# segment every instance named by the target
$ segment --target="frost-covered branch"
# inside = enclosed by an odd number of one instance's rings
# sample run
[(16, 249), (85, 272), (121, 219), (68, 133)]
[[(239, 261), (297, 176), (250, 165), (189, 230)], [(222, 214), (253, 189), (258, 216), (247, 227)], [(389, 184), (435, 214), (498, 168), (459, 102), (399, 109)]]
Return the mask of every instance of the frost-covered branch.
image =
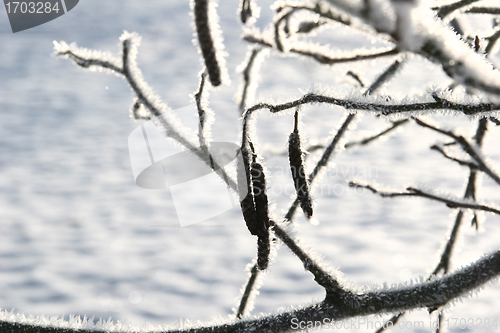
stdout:
[(500, 38), (500, 27), (497, 27), (497, 30), (491, 36), (486, 38), (488, 41), (488, 42), (485, 48), (485, 54), (488, 56), (490, 56), (495, 47), (497, 43)]
[[(387, 56), (395, 55), (399, 53), (398, 49), (393, 48), (384, 50), (378, 50), (368, 54), (348, 55), (344, 57), (333, 57), (326, 54), (322, 54), (314, 51), (307, 47), (302, 47), (300, 48), (292, 46), (287, 50), (287, 52), (309, 57), (313, 59), (322, 64), (331, 65), (340, 63), (357, 62), (355, 61), (369, 60)], [(247, 34), (242, 38), (248, 42), (261, 45), (270, 48), (275, 48), (274, 44), (270, 42), (263, 38), (256, 36)]]
[[(289, 36), (291, 33), (289, 23), (291, 16), (300, 11), (307, 11), (318, 15), (323, 18), (338, 22), (345, 25), (350, 25), (351, 23), (350, 19), (344, 15), (340, 15), (329, 9), (324, 10), (318, 3), (314, 6), (291, 4), (282, 5), (277, 8), (278, 13), (278, 17), (275, 21), (274, 26), (274, 37), (276, 49), (283, 52), (284, 48), (281, 39), (280, 27), (284, 21), (284, 30)], [(297, 32), (306, 33), (311, 31), (322, 24), (318, 21), (313, 21), (302, 25)]]
[(457, 2), (442, 6), (435, 9), (438, 9), (437, 16), (442, 19), (443, 19), (450, 14), (454, 12), (472, 4), (473, 3), (480, 1), (481, 0), (460, 0), (462, 1), (457, 1)]
[(209, 130), (207, 127), (207, 123), (208, 117), (206, 107), (206, 97), (204, 92), (207, 73), (203, 72), (200, 76), (200, 84), (198, 90), (194, 95), (196, 106), (198, 111), (199, 127), (198, 132), (199, 144), (202, 149), (206, 149), (206, 153), (208, 154), (207, 139), (207, 133)]
[(257, 84), (258, 75), (257, 73), (260, 67), (261, 59), (264, 56), (261, 48), (257, 46), (251, 50), (243, 70), (243, 87), (241, 88), (239, 108), (242, 115), (244, 112), (249, 100), (251, 100), (255, 92), (255, 88)]
[[(137, 52), (140, 41), (140, 37), (135, 33), (131, 33), (125, 32), (120, 39), (122, 43), (122, 53), (120, 58), (114, 57), (108, 54), (96, 51), (80, 48), (73, 44), (69, 45), (64, 42), (55, 43), (55, 52), (56, 56), (65, 57), (70, 59), (80, 66), (92, 70), (106, 69), (123, 77), (127, 82), (131, 88), (135, 96), (135, 101), (133, 107), (134, 114), (139, 115), (139, 119), (150, 119), (154, 117), (161, 127), (165, 129), (165, 135), (175, 140), (192, 152), (209, 166), (215, 170), (219, 170), (222, 172), (217, 172), (228, 184), (232, 189), (236, 191), (236, 182), (228, 176), (225, 172), (202, 148), (198, 148), (196, 143), (191, 139), (192, 135), (189, 130), (184, 127), (180, 121), (171, 114), (169, 108), (144, 80), (142, 73), (136, 64)], [(140, 110), (143, 106), (147, 115), (140, 115)]]
[(185, 134), (179, 132), (177, 124), (171, 124), (176, 121), (171, 117), (165, 117), (164, 115), (169, 109), (144, 81), (142, 73), (138, 68), (136, 63), (137, 49), (140, 42), (140, 38), (137, 34), (125, 32), (120, 39), (122, 43), (122, 52), (120, 60), (108, 54), (97, 51), (92, 51), (78, 47), (73, 44), (68, 46), (65, 42), (55, 43), (55, 51), (56, 56), (65, 57), (74, 61), (77, 65), (92, 70), (107, 69), (123, 77), (127, 82), (136, 96), (136, 103), (146, 108), (151, 117), (158, 117), (162, 124), (167, 130), (167, 135), (180, 143), (189, 149), (195, 148), (195, 145), (187, 139)]
[[(438, 307), (449, 302), (468, 295), (496, 278), (500, 275), (500, 250), (480, 259), (472, 264), (443, 277), (411, 285), (404, 285), (396, 288), (375, 290), (359, 293), (347, 290), (340, 299), (334, 294), (327, 294), (324, 300), (301, 308), (283, 311), (275, 314), (259, 317), (249, 320), (233, 321), (211, 324), (199, 324), (195, 327), (188, 327), (180, 329), (165, 329), (157, 331), (167, 333), (203, 333), (207, 332), (230, 333), (244, 333), (257, 332), (261, 333), (294, 332), (298, 330), (298, 325), (306, 326), (308, 322), (318, 322), (319, 326), (327, 326), (333, 322), (357, 317), (383, 313), (398, 312), (415, 309)], [(79, 333), (96, 332), (92, 327), (83, 327), (82, 323), (72, 325), (67, 322), (61, 320), (50, 326), (50, 321), (33, 318), (22, 321), (13, 315), (9, 316), (4, 312), (0, 318), (0, 326), (4, 331), (23, 332)], [(110, 324), (98, 332), (112, 331), (114, 327)], [(149, 329), (134, 329), (138, 332), (152, 331)], [(43, 327), (52, 326), (50, 330)]]
[(348, 185), (352, 187), (368, 189), (373, 193), (378, 195), (382, 197), (390, 198), (395, 197), (421, 197), (433, 200), (444, 203), (450, 208), (460, 208), (484, 211), (500, 215), (500, 209), (482, 204), (478, 204), (473, 202), (461, 201), (457, 199), (446, 198), (441, 196), (418, 189), (411, 187), (406, 188), (406, 191), (402, 192), (389, 192), (377, 190), (373, 186), (369, 185), (362, 185), (352, 181)]
[[(289, 102), (276, 104), (268, 103), (259, 103), (249, 108), (246, 113), (251, 113), (257, 110), (263, 109), (267, 109), (272, 113), (277, 113), (291, 109), (307, 104), (325, 104), (339, 106), (347, 110), (360, 111), (379, 114), (386, 116), (396, 114), (424, 114), (433, 111), (445, 111), (449, 110), (468, 115), (477, 115), (486, 114), (492, 111), (497, 111), (500, 107), (496, 104), (490, 102), (486, 102), (477, 104), (464, 104), (457, 102), (450, 101), (444, 98), (437, 98), (436, 92), (432, 95), (436, 100), (429, 102), (410, 102), (391, 100), (386, 100), (383, 98), (374, 98), (363, 96), (336, 97), (314, 93), (307, 93), (300, 98)], [(423, 96), (418, 96), (422, 99), (430, 99)]]
[(256, 294), (257, 288), (257, 283), (259, 276), (261, 272), (258, 268), (257, 264), (252, 264), (250, 271), (250, 276), (248, 281), (244, 289), (242, 297), (236, 313), (236, 318), (241, 319), (249, 310), (247, 305), (251, 302), (250, 298)]
[(500, 15), (500, 8), (494, 7), (473, 7), (466, 10), (465, 13), (480, 14), (485, 14)]

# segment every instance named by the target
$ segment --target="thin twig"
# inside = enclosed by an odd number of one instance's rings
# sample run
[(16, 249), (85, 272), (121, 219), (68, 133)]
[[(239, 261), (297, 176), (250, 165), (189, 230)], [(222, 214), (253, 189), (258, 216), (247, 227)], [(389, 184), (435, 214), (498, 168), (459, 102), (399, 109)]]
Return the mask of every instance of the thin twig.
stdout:
[(489, 120), (494, 123), (498, 126), (500, 125), (500, 120), (494, 117), (489, 117)]
[(356, 73), (352, 72), (353, 71), (349, 71), (345, 74), (349, 76), (350, 76), (359, 83), (359, 84), (363, 89), (365, 86), (365, 84), (363, 82)]
[(499, 15), (500, 13), (500, 8), (488, 7), (473, 7), (466, 10), (465, 13), (482, 14), (486, 14)]
[(352, 181), (348, 185), (355, 188), (362, 188), (367, 189), (376, 194), (382, 197), (421, 197), (433, 200), (444, 203), (450, 208), (462, 208), (466, 209), (479, 210), (489, 212), (500, 215), (500, 210), (493, 207), (488, 206), (481, 204), (471, 203), (454, 200), (445, 198), (440, 196), (425, 192), (422, 190), (411, 187), (407, 187), (406, 192), (386, 192), (380, 191), (376, 189), (370, 185), (362, 185)]
[(414, 119), (418, 125), (431, 129), (437, 132), (453, 138), (457, 143), (461, 145), (464, 151), (472, 158), (477, 162), (478, 168), (492, 178), (496, 183), (500, 185), (500, 178), (491, 168), (487, 166), (485, 162), (482, 158), (466, 139), (463, 136), (457, 135), (450, 131), (440, 129), (435, 126), (429, 124), (415, 117)]
[(249, 89), (251, 85), (253, 80), (255, 79), (251, 74), (256, 61), (257, 57), (262, 50), (259, 46), (252, 49), (251, 54), (243, 72), (244, 85), (242, 90), (240, 103), (239, 105), (239, 109), (242, 115), (246, 107), (248, 97)]
[(363, 95), (366, 96), (371, 94), (377, 90), (385, 83), (389, 82), (400, 69), (402, 65), (406, 62), (407, 58), (405, 54), (401, 59), (397, 59), (380, 75), (364, 93)]
[[(108, 69), (123, 76), (133, 91), (136, 96), (136, 102), (141, 104), (148, 109), (152, 116), (156, 118), (164, 128), (168, 129), (166, 135), (175, 140), (192, 152), (214, 170), (218, 170), (217, 174), (235, 191), (237, 190), (236, 182), (211, 158), (207, 159), (206, 154), (183, 136), (175, 127), (170, 124), (166, 118), (162, 116), (163, 112), (160, 106), (162, 102), (153, 101), (144, 91), (144, 90), (138, 82), (144, 81), (135, 77), (142, 75), (137, 67), (131, 68), (130, 51), (133, 46), (131, 38), (122, 40), (122, 69), (113, 64), (113, 63), (96, 58), (85, 58), (80, 56), (69, 50), (64, 52), (57, 53), (58, 56), (66, 56), (72, 60), (78, 65), (86, 68), (94, 66)], [(143, 86), (148, 84), (142, 82)]]
[(499, 29), (493, 34), (490, 37), (486, 38), (488, 41), (488, 43), (486, 47), (485, 48), (485, 54), (488, 56), (490, 56), (496, 44), (500, 37), (500, 29), (496, 28)]
[[(288, 49), (288, 52), (297, 54), (309, 57), (313, 59), (322, 64), (332, 65), (334, 64), (374, 59), (387, 56), (396, 55), (400, 51), (394, 48), (391, 49), (363, 55), (359, 55), (337, 58), (333, 58), (327, 55), (326, 55), (311, 51), (308, 48), (300, 49), (293, 47)], [(242, 38), (249, 42), (265, 46), (270, 48), (274, 48), (273, 44), (261, 38), (251, 35), (246, 35)]]
[(475, 2), (480, 1), (478, 0), (462, 0), (451, 4), (442, 6), (438, 8), (432, 8), (434, 9), (438, 9), (437, 16), (442, 19), (443, 19), (450, 14), (458, 10)]
[(236, 317), (240, 320), (244, 314), (245, 314), (248, 303), (252, 292), (254, 292), (255, 284), (261, 272), (258, 268), (257, 264), (254, 264), (251, 269), (250, 272), (251, 275), (248, 281), (241, 299), (240, 302), (237, 312)]
[(351, 23), (350, 19), (346, 18), (345, 16), (334, 13), (330, 10), (326, 12), (322, 11), (321, 7), (317, 3), (314, 7), (299, 5), (292, 5), (288, 4), (282, 7), (279, 7), (279, 11), (280, 17), (275, 20), (274, 27), (274, 36), (276, 49), (282, 52), (284, 51), (283, 45), (281, 41), (280, 26), (284, 20), (286, 25), (285, 28), (286, 32), (290, 33), (288, 26), (289, 21), (291, 16), (297, 12), (303, 10), (318, 14), (321, 17), (329, 19), (343, 24), (349, 26)]
[(201, 75), (199, 89), (194, 95), (197, 108), (198, 112), (199, 123), (199, 127), (198, 134), (200, 147), (206, 147), (207, 144), (206, 139), (204, 134), (205, 130), (206, 116), (206, 112), (203, 107), (202, 104), (203, 95), (207, 73), (205, 70)]
[(391, 132), (396, 129), (400, 126), (404, 124), (408, 123), (409, 119), (401, 119), (403, 120), (393, 121), (391, 126), (377, 134), (366, 138), (359, 141), (356, 141), (348, 142), (345, 146), (346, 149), (357, 145), (366, 145), (379, 138)]
[(475, 163), (467, 161), (464, 161), (454, 157), (449, 156), (441, 147), (437, 145), (434, 145), (430, 147), (432, 148), (430, 149), (435, 150), (439, 152), (446, 158), (457, 163), (462, 166), (466, 166), (472, 169), (478, 169), (479, 167)]

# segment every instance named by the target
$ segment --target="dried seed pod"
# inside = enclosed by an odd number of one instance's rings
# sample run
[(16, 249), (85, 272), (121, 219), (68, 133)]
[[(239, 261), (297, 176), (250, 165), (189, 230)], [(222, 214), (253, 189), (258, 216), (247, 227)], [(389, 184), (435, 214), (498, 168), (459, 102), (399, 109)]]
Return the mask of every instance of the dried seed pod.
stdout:
[(254, 160), (251, 166), (252, 185), (254, 197), (256, 215), (258, 226), (258, 250), (257, 265), (260, 270), (264, 270), (267, 268), (269, 261), (270, 246), (269, 237), (269, 219), (268, 200), (266, 192), (266, 185), (265, 176), (262, 165)]
[[(253, 162), (250, 164), (250, 156), (246, 147), (242, 147), (240, 151), (241, 155), (241, 161), (238, 161), (237, 169), (238, 189), (241, 207), (247, 227), (252, 235), (258, 236), (257, 266), (260, 270), (264, 270), (268, 267), (270, 250), (269, 231), (269, 219), (268, 200), (266, 192), (266, 184), (265, 177), (262, 165), (256, 161), (256, 156), (254, 152), (252, 158)], [(249, 142), (250, 147), (253, 151), (253, 144)]]
[(265, 176), (262, 165), (254, 160), (251, 165), (251, 175), (256, 215), (258, 221), (259, 237), (264, 237), (268, 235), (269, 219), (268, 200), (266, 192), (266, 185)]
[(310, 196), (309, 187), (305, 173), (304, 162), (302, 156), (303, 154), (300, 145), (300, 138), (298, 130), (298, 110), (295, 114), (295, 126), (294, 131), (290, 134), (288, 152), (289, 150), (289, 159), (293, 181), (296, 191), (297, 197), (300, 203), (301, 208), (308, 218), (311, 218), (313, 214), (312, 204), (312, 200)]
[(270, 249), (269, 233), (267, 229), (266, 231), (267, 233), (267, 237), (263, 237), (259, 236), (258, 239), (257, 244), (258, 248), (257, 255), (257, 265), (259, 269), (259, 270), (263, 270), (267, 269), (269, 263)]
[(242, 0), (240, 12), (240, 18), (243, 24), (244, 23), (245, 24), (246, 23), (248, 19), (252, 17), (252, 7), (251, 0)]
[(240, 148), (241, 160), (238, 160), (237, 169), (238, 195), (239, 193), (240, 204), (244, 219), (248, 228), (252, 235), (258, 235), (259, 231), (259, 225), (255, 208), (253, 193), (251, 185), (251, 181), (249, 164), (249, 158), (248, 151), (245, 147)]
[(209, 76), (211, 84), (214, 86), (220, 85), (222, 81), (221, 76), (221, 69), (217, 60), (216, 51), (211, 33), (208, 14), (208, 0), (194, 0), (194, 15), (196, 28), (199, 44)]

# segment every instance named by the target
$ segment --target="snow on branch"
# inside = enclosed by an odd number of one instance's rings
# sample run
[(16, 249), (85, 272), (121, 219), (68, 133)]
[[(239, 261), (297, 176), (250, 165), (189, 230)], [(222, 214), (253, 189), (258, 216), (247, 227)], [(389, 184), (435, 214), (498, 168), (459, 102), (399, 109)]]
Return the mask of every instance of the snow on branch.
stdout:
[[(322, 64), (326, 64), (331, 65), (341, 63), (353, 62), (365, 60), (369, 60), (387, 56), (395, 55), (400, 52), (394, 48), (379, 51), (379, 50), (373, 52), (363, 51), (365, 54), (350, 54), (338, 56), (337, 57), (332, 54), (328, 54), (329, 50), (322, 49), (317, 46), (313, 49), (311, 44), (302, 43), (300, 47), (291, 46), (287, 51), (287, 52), (309, 57)], [(271, 48), (274, 48), (274, 44), (266, 39), (255, 35), (246, 34), (243, 39), (251, 43), (257, 44)]]
[(453, 111), (471, 116), (485, 116), (498, 113), (500, 106), (488, 101), (482, 101), (477, 98), (475, 102), (465, 103), (459, 101), (454, 95), (447, 91), (443, 92), (436, 91), (426, 96), (422, 96), (406, 97), (402, 100), (392, 99), (381, 96), (365, 96), (353, 92), (350, 96), (342, 95), (336, 97), (329, 95), (311, 92), (304, 95), (300, 98), (289, 102), (277, 104), (267, 103), (259, 103), (247, 109), (246, 116), (258, 110), (267, 109), (272, 113), (277, 113), (289, 110), (305, 104), (325, 104), (334, 106), (338, 106), (350, 111), (363, 111), (386, 116), (391, 115), (403, 115), (408, 116), (419, 115), (429, 113), (436, 111)]

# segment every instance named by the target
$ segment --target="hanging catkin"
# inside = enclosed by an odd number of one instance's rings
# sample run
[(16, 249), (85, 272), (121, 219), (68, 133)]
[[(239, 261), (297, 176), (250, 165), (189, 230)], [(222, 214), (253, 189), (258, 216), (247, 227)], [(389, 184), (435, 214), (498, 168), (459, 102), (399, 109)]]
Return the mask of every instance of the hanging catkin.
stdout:
[(243, 161), (238, 161), (237, 167), (237, 171), (238, 191), (240, 199), (240, 204), (244, 219), (248, 229), (252, 235), (258, 235), (258, 222), (255, 207), (253, 195), (249, 164), (249, 157), (247, 148), (241, 147), (240, 153)]
[(268, 200), (266, 192), (266, 183), (264, 171), (262, 165), (256, 161), (256, 157), (254, 154), (251, 166), (251, 172), (252, 184), (257, 222), (258, 222), (258, 251), (257, 265), (260, 270), (264, 270), (268, 267), (270, 249), (269, 234), (269, 217)]
[(210, 29), (208, 10), (208, 0), (194, 0), (194, 13), (196, 29), (200, 48), (202, 53), (209, 76), (210, 81), (213, 86), (217, 86), (221, 84), (221, 69), (217, 60), (216, 51)]
[(301, 208), (308, 218), (311, 218), (313, 214), (312, 201), (310, 196), (308, 183), (306, 178), (302, 151), (300, 144), (300, 138), (298, 130), (298, 109), (295, 114), (295, 122), (294, 131), (290, 134), (288, 152), (289, 150), (289, 159), (293, 181)]
[(266, 231), (269, 225), (269, 219), (268, 200), (266, 192), (266, 183), (265, 176), (262, 165), (254, 160), (251, 165), (251, 170), (252, 186), (253, 190), (256, 213), (259, 225), (259, 230)]
[(246, 23), (248, 19), (252, 17), (252, 11), (251, 0), (242, 0), (240, 11), (240, 18), (243, 24), (244, 23), (245, 24)]
[(266, 231), (267, 236), (259, 236), (257, 242), (257, 249), (258, 247), (257, 256), (257, 265), (259, 269), (259, 270), (263, 270), (267, 269), (269, 263), (270, 249), (269, 233), (267, 229)]
[(247, 227), (252, 235), (258, 236), (257, 247), (257, 265), (260, 270), (264, 270), (268, 267), (270, 250), (269, 231), (269, 217), (268, 200), (266, 192), (266, 184), (265, 177), (262, 165), (256, 161), (256, 157), (253, 150), (253, 146), (250, 141), (249, 144), (252, 149), (252, 160), (251, 164), (248, 149), (243, 146), (240, 151), (242, 158), (242, 163), (238, 163), (238, 189), (240, 197), (240, 203), (242, 211)]

